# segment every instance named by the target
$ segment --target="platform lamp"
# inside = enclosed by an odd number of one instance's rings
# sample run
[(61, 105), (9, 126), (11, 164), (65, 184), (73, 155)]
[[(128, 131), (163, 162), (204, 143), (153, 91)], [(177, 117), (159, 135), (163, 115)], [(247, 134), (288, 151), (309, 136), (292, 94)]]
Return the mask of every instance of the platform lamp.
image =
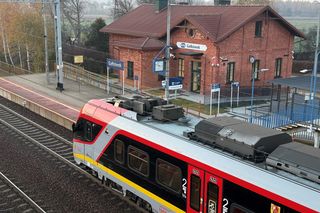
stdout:
[[(253, 105), (254, 93), (254, 89), (255, 75), (256, 73), (269, 71), (269, 69), (265, 68), (257, 70), (255, 70), (253, 68), (252, 75), (252, 82), (251, 97), (251, 103), (250, 116), (250, 120), (249, 120), (251, 124), (253, 121)], [(254, 63), (253, 61), (252, 65)], [(251, 63), (251, 60), (250, 61)]]

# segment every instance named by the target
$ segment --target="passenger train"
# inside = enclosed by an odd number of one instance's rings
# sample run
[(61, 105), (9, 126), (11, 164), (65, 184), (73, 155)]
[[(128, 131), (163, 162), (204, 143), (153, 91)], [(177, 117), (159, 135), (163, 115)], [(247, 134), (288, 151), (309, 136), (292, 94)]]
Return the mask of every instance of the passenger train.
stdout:
[(259, 213), (320, 212), (320, 154), (319, 150), (309, 146), (293, 142), (288, 134), (276, 130), (268, 129), (229, 117), (221, 117), (202, 119), (186, 114), (182, 108), (168, 103), (158, 98), (135, 96), (128, 97), (122, 96), (110, 99), (91, 100), (81, 109), (78, 120), (73, 126), (74, 135), (73, 144), (74, 159), (79, 164), (83, 164), (92, 170), (105, 184), (128, 198), (147, 211), (163, 213), (169, 212), (212, 213)]

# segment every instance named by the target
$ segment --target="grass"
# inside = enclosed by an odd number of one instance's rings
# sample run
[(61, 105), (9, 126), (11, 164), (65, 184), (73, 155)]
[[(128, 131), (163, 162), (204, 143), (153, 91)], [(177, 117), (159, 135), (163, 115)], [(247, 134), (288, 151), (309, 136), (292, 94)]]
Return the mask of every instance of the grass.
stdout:
[[(197, 113), (201, 113), (209, 115), (210, 113), (210, 107), (211, 106), (202, 104), (192, 101), (181, 98), (176, 98), (178, 99), (170, 99), (170, 103), (181, 106), (187, 109), (187, 110), (190, 109), (196, 111)], [(164, 98), (164, 89), (153, 89), (155, 90), (150, 90), (147, 92), (151, 95)], [(224, 113), (229, 111), (230, 107), (230, 102), (226, 102), (228, 103), (221, 103), (220, 106), (219, 113)], [(252, 105), (250, 101), (241, 101), (243, 102), (239, 102), (239, 106), (237, 107), (243, 107)], [(217, 104), (213, 104), (212, 109), (212, 115), (218, 114), (217, 113)], [(254, 105), (264, 104), (267, 102), (265, 101), (256, 100), (255, 102), (254, 100)], [(234, 102), (232, 106), (236, 107), (236, 102)]]
[[(185, 99), (177, 98), (178, 99), (174, 99), (170, 100), (171, 102), (172, 103), (183, 107), (187, 109), (191, 109), (197, 112), (203, 113), (209, 115), (210, 113), (210, 106), (208, 105), (200, 104), (196, 102), (190, 101)], [(213, 105), (212, 108), (212, 115), (217, 114), (217, 105)], [(220, 104), (220, 113), (223, 113), (227, 111), (227, 107), (222, 107)]]

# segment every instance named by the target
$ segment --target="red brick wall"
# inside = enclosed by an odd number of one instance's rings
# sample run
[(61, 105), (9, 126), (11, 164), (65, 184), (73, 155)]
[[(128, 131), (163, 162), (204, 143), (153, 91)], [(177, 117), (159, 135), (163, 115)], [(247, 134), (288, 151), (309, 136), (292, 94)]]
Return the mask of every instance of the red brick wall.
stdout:
[[(249, 56), (251, 55), (260, 60), (260, 68), (266, 68), (270, 70), (259, 74), (259, 80), (255, 82), (257, 86), (261, 86), (266, 85), (267, 80), (274, 79), (275, 71), (275, 58), (282, 58), (282, 72), (281, 77), (288, 77), (291, 75), (292, 63), (293, 35), (278, 22), (264, 15), (261, 15), (237, 30), (227, 38), (218, 44), (214, 43), (197, 29), (194, 37), (188, 36), (184, 28), (177, 28), (171, 34), (171, 44), (175, 46), (177, 42), (184, 42), (207, 45), (207, 51), (200, 52), (204, 54), (199, 57), (180, 55), (181, 52), (196, 52), (198, 51), (177, 48), (171, 51), (177, 57), (171, 60), (170, 65), (170, 77), (178, 76), (178, 58), (184, 58), (184, 85), (183, 89), (190, 91), (191, 87), (191, 61), (201, 61), (201, 94), (210, 95), (211, 83), (219, 83), (223, 86), (229, 87), (226, 81), (227, 62), (235, 62), (235, 81), (239, 81), (241, 87), (251, 86), (251, 76), (252, 66), (249, 62)], [(144, 51), (115, 47), (111, 44), (115, 41), (131, 39), (136, 37), (113, 34), (110, 37), (110, 53), (116, 58), (125, 62), (125, 68), (127, 65), (127, 61), (134, 61), (134, 75), (138, 75), (141, 81), (140, 88), (144, 89), (156, 87), (161, 87), (161, 81), (158, 81), (158, 75), (152, 72), (152, 60), (159, 51)], [(255, 25), (256, 21), (263, 21), (262, 30), (262, 36), (258, 38), (255, 35)], [(133, 80), (127, 78), (127, 70), (125, 70), (125, 84), (133, 86)], [(229, 59), (227, 61), (223, 61), (219, 58)]]
[[(180, 49), (178, 48), (173, 51), (177, 58), (184, 58), (184, 82), (183, 89), (190, 91), (191, 89), (191, 61), (201, 61), (201, 80), (200, 84), (201, 88), (200, 94), (210, 94), (204, 91), (209, 91), (211, 83), (215, 81), (214, 69), (211, 65), (216, 63), (216, 58), (217, 48), (210, 39), (197, 30), (194, 37), (190, 37), (186, 32), (186, 29), (180, 28), (171, 33), (171, 44), (175, 46), (177, 42), (185, 42), (198, 44), (202, 44), (207, 46), (207, 51), (199, 51), (184, 49)], [(171, 77), (172, 75), (178, 76), (178, 60), (173, 60), (173, 67), (170, 72)], [(198, 52), (204, 54), (200, 57), (195, 57), (182, 55), (178, 54), (183, 52)], [(188, 27), (194, 28), (194, 26), (190, 25)]]
[(135, 38), (137, 38), (137, 37), (125, 35), (117, 34), (111, 34), (110, 32), (109, 37), (109, 49), (110, 57), (115, 59), (119, 59), (119, 48), (114, 46), (113, 43), (116, 41), (120, 41), (127, 40)]
[[(293, 35), (275, 20), (261, 16), (260, 16), (251, 21), (231, 35), (231, 36), (218, 44), (220, 48), (220, 56), (228, 58), (228, 62), (236, 62), (235, 73), (235, 80), (240, 82), (240, 86), (251, 86), (251, 76), (252, 66), (249, 62), (249, 55), (253, 55), (255, 58), (260, 60), (260, 68), (266, 68), (270, 70), (259, 74), (259, 81), (256, 81), (256, 85), (259, 86), (266, 85), (266, 81), (269, 80), (274, 79), (275, 73), (275, 58), (282, 58), (282, 70), (281, 77), (288, 77), (291, 75), (292, 65), (292, 55), (291, 51), (293, 50)], [(260, 20), (263, 21), (262, 32), (262, 36), (259, 38), (255, 37), (255, 23)], [(227, 61), (224, 65), (220, 66), (219, 75), (219, 80), (225, 83), (226, 72), (227, 68)]]

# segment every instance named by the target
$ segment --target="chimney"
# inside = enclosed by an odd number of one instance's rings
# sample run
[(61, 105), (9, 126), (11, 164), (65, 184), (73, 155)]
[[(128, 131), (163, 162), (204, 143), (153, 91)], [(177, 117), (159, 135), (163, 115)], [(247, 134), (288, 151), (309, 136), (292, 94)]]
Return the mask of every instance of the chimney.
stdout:
[(156, 0), (155, 2), (155, 6), (156, 12), (159, 12), (163, 9), (167, 7), (168, 1), (169, 0)]

